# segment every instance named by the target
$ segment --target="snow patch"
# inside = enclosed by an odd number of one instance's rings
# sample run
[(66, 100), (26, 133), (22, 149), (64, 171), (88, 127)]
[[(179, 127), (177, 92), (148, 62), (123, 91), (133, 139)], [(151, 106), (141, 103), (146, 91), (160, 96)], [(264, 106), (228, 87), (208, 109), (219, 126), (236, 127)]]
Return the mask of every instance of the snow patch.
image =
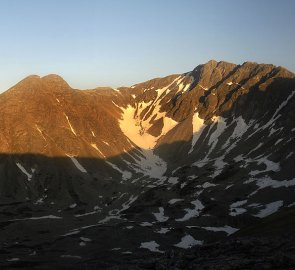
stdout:
[(194, 149), (195, 145), (197, 142), (203, 131), (206, 126), (203, 119), (199, 118), (199, 114), (197, 113), (196, 112), (193, 116), (192, 122), (193, 128), (193, 135), (191, 144), (191, 148), (188, 153), (189, 155)]
[(209, 158), (208, 158), (211, 153), (215, 148), (218, 142), (219, 138), (220, 135), (223, 134), (223, 133), (227, 126), (226, 119), (222, 117), (218, 116), (214, 116), (211, 120), (212, 120), (214, 124), (211, 124), (209, 129), (208, 134), (209, 134), (212, 128), (215, 127), (216, 127), (214, 131), (211, 134), (208, 141), (208, 146), (210, 146), (210, 148), (205, 157), (201, 160), (194, 163), (192, 164), (198, 167), (203, 167), (209, 160)]
[(229, 164), (223, 161), (224, 157), (225, 156), (222, 156), (218, 158), (217, 157), (213, 165), (215, 168), (215, 169), (214, 173), (209, 176), (213, 178), (214, 178), (218, 176), (222, 171), (225, 166), (225, 165)]
[(269, 177), (264, 177), (266, 178), (254, 179), (253, 178), (254, 182), (256, 180), (256, 185), (261, 189), (269, 187), (275, 188), (286, 187), (286, 188), (291, 186), (295, 186), (295, 178), (290, 180), (276, 180), (272, 179)]
[(225, 191), (226, 190), (232, 187), (234, 185), (232, 184), (228, 185), (225, 187)]
[(257, 213), (259, 214), (253, 215), (260, 218), (263, 218), (272, 214), (278, 211), (280, 207), (284, 206), (283, 205), (283, 201), (280, 200), (280, 201), (273, 202), (265, 205), (265, 208), (259, 211), (261, 212)]
[(59, 257), (69, 259), (82, 259), (82, 257), (81, 256), (73, 255), (62, 255)]
[(203, 206), (202, 202), (197, 199), (197, 200), (190, 202), (196, 207), (192, 209), (189, 208), (185, 209), (184, 209), (187, 213), (181, 218), (180, 219), (176, 219), (176, 221), (183, 222), (181, 221), (186, 221), (194, 217), (199, 216), (200, 213), (203, 208), (204, 210), (204, 204)]
[(76, 136), (77, 136), (77, 135), (72, 125), (71, 124), (71, 123), (67, 115), (64, 113), (65, 116), (70, 127), (72, 133)]
[(217, 232), (221, 232), (219, 231), (227, 233), (227, 235), (230, 235), (238, 231), (239, 229), (231, 227), (232, 226), (225, 225), (227, 226), (221, 227), (200, 227), (203, 229), (210, 231)]
[(121, 173), (122, 175), (123, 180), (127, 180), (131, 178), (132, 176), (131, 172), (127, 171), (124, 171), (122, 170), (114, 164), (108, 161), (104, 161), (114, 169)]
[(18, 161), (16, 164), (19, 169), (27, 176), (27, 180), (30, 181), (31, 181), (33, 174), (35, 170), (33, 169), (31, 169), (32, 174), (31, 172), (31, 174), (28, 172), (26, 170)]
[(208, 89), (208, 88), (201, 85), (201, 84), (197, 84), (204, 90), (207, 91)]
[(159, 213), (153, 213), (153, 214), (158, 222), (164, 222), (168, 220), (170, 218), (164, 215), (164, 209), (163, 207), (159, 207)]
[(259, 170), (252, 171), (251, 170), (250, 175), (254, 176), (261, 173), (271, 171), (276, 172), (280, 170), (280, 164), (278, 163), (276, 163), (267, 159), (267, 157), (262, 157), (259, 159), (255, 159), (255, 160), (257, 163), (259, 165), (263, 163), (266, 167), (264, 170), (259, 171)]
[(110, 220), (115, 219), (120, 219), (120, 217), (115, 215), (109, 215), (111, 216), (106, 216), (106, 217), (99, 221), (98, 220), (98, 224), (104, 224), (109, 222)]
[[(292, 91), (286, 100), (283, 101), (277, 109), (271, 118), (266, 124), (261, 127), (257, 128), (249, 137), (249, 138), (258, 132), (258, 131), (267, 129), (268, 128), (272, 127), (276, 120), (281, 117), (281, 113), (280, 115), (279, 113), (288, 103), (290, 99), (294, 96), (295, 92), (295, 91)], [(270, 137), (273, 132), (275, 131), (273, 130), (270, 135)]]
[(86, 242), (90, 242), (93, 241), (89, 238), (84, 237), (80, 237), (80, 240)]
[(35, 127), (45, 141), (47, 141), (44, 135), (43, 134), (42, 130), (40, 129), (38, 125), (35, 125)]
[(167, 202), (171, 205), (176, 203), (177, 202), (185, 200), (183, 199), (179, 199), (175, 198), (177, 199), (172, 199)]
[(102, 152), (97, 146), (95, 143), (91, 143), (91, 147), (92, 147), (97, 151), (101, 154), (99, 155), (102, 155), (105, 159), (105, 156)]
[(255, 148), (250, 151), (247, 155), (248, 156), (253, 152), (260, 148), (263, 144), (264, 143), (259, 143)]
[(153, 224), (149, 222), (144, 222), (140, 223), (140, 226), (144, 227), (148, 227), (153, 226)]
[(80, 233), (80, 231), (79, 230), (76, 230), (72, 231), (63, 235), (60, 236), (65, 236), (63, 237), (74, 235)]
[(142, 248), (150, 250), (151, 252), (155, 252), (164, 253), (164, 251), (161, 251), (157, 248), (159, 248), (159, 246), (155, 241), (151, 241), (149, 242), (145, 242), (141, 243), (140, 248)]
[(109, 146), (111, 145), (107, 142), (103, 140), (101, 141), (108, 146)]
[(95, 209), (94, 211), (88, 212), (81, 214), (76, 214), (73, 216), (78, 217), (82, 217), (96, 214), (101, 212), (101, 210), (99, 209)]
[(286, 157), (286, 159), (290, 158), (293, 154), (294, 156), (294, 152), (290, 152)]
[(216, 186), (217, 185), (212, 183), (206, 182), (202, 185), (202, 188), (206, 189), (207, 188)]
[(235, 216), (240, 215), (248, 211), (244, 208), (231, 208), (233, 209), (229, 209), (232, 211), (228, 214), (230, 214), (230, 216)]
[(235, 162), (239, 162), (243, 160), (244, 160), (244, 159), (243, 155), (239, 155), (235, 157), (234, 160)]
[(72, 209), (74, 208), (78, 205), (75, 203), (72, 204), (68, 207)]
[(168, 183), (172, 184), (173, 185), (177, 184), (178, 182), (179, 177), (169, 177), (168, 179)]
[(83, 173), (87, 173), (87, 170), (80, 164), (76, 158), (68, 154), (66, 154), (71, 160), (78, 170), (79, 170)]
[(275, 144), (276, 145), (280, 143), (282, 141), (283, 141), (282, 137), (281, 139), (278, 139)]
[(18, 258), (10, 258), (12, 259), (7, 259), (8, 262), (15, 262), (21, 260)]
[(52, 215), (48, 215), (46, 216), (34, 217), (19, 219), (8, 220), (11, 221), (15, 221), (30, 220), (35, 220), (50, 219), (61, 219), (63, 218), (58, 216)]
[(175, 246), (180, 248), (187, 249), (197, 245), (202, 245), (203, 243), (203, 241), (197, 240), (192, 237), (192, 236), (187, 234), (187, 235), (184, 236), (179, 243), (174, 245)]
[(167, 178), (163, 178), (163, 176), (167, 169), (167, 165), (165, 161), (163, 160), (158, 156), (153, 153), (153, 150), (149, 150), (141, 149), (141, 151), (144, 156), (145, 157), (141, 157), (141, 155), (138, 160), (136, 160), (137, 165), (138, 163), (138, 168), (134, 167), (134, 169), (138, 172), (142, 173), (150, 178), (162, 179), (164, 180)]
[(125, 251), (120, 253), (125, 254), (127, 255), (130, 254), (134, 253), (130, 251)]
[(235, 216), (245, 213), (247, 210), (243, 208), (241, 208), (239, 207), (247, 203), (247, 200), (241, 200), (243, 201), (238, 201), (234, 203), (233, 202), (230, 206), (230, 213), (228, 213), (232, 216)]
[(165, 234), (168, 233), (170, 230), (170, 228), (162, 228), (159, 230), (155, 232), (161, 234)]
[(253, 123), (252, 121), (249, 125), (245, 122), (245, 121), (240, 115), (239, 117), (234, 119), (231, 124), (235, 124), (235, 127), (231, 135), (227, 140), (222, 149), (225, 149), (227, 154), (228, 153), (229, 153), (236, 145), (239, 140), (243, 135), (243, 134), (247, 132), (249, 128)]
[(122, 119), (119, 123), (122, 131), (128, 138), (138, 146), (143, 149), (153, 149), (156, 144), (158, 139), (164, 134), (171, 130), (174, 126), (178, 124), (177, 122), (172, 119), (168, 117), (164, 117), (163, 121), (165, 126), (163, 126), (161, 136), (155, 137), (144, 131), (150, 127), (148, 126), (143, 128), (143, 124), (136, 119), (135, 116), (136, 109), (130, 105), (123, 110), (123, 114)]
[(131, 204), (133, 204), (134, 200), (135, 202), (138, 197), (139, 196), (137, 196), (131, 195), (131, 197), (127, 200), (128, 201), (122, 204), (122, 208), (119, 212), (119, 213), (123, 211), (128, 209), (129, 207), (130, 209)]

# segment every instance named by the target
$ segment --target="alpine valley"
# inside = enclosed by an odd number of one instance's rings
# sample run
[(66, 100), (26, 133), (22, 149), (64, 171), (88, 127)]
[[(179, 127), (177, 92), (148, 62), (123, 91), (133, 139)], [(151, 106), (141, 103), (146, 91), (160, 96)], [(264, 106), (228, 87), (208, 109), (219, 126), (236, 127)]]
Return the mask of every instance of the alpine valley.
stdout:
[(205, 64), (199, 65), (191, 72), (154, 79), (128, 87), (115, 89), (104, 87), (88, 90), (73, 89), (57, 74), (40, 77), (33, 74), (0, 95), (0, 269), (294, 269), (295, 255), (295, 74), (281, 67), (250, 62), (240, 65), (212, 60)]

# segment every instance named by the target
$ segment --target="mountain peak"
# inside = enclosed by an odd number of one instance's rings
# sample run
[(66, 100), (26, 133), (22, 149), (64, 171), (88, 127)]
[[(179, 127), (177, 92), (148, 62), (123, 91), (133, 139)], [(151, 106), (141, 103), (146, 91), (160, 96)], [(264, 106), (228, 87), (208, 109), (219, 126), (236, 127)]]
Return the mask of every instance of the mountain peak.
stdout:
[(206, 63), (205, 62), (204, 66), (208, 66), (213, 67), (217, 66), (218, 62), (216, 60), (212, 59), (210, 60)]
[(29, 75), (22, 80), (23, 81), (28, 80), (26, 81), (33, 80), (40, 79), (40, 76), (39, 75), (31, 74), (33, 75)]
[(59, 87), (66, 88), (70, 88), (70, 87), (66, 81), (60, 76), (56, 74), (50, 74), (41, 78), (41, 81), (46, 84), (50, 86), (56, 87), (61, 88)]
[(58, 75), (54, 74), (50, 74), (43, 77), (41, 77), (38, 75), (30, 75), (26, 77), (7, 91), (9, 93), (19, 94), (22, 95), (26, 93), (27, 94), (34, 95), (38, 93), (53, 92), (62, 92), (66, 91), (71, 90), (71, 88), (68, 84), (63, 78)]
[(40, 80), (40, 76), (38, 75), (30, 75), (26, 77), (20, 81), (17, 85), (19, 84), (23, 84), (21, 85), (26, 84), (35, 83), (39, 81)]
[(237, 65), (232, 63), (224, 61), (217, 61), (213, 59), (212, 59), (207, 62), (203, 64), (198, 65), (194, 70), (198, 70), (202, 69), (204, 70), (211, 71), (215, 69), (215, 68), (219, 68), (224, 69), (231, 68), (231, 69), (235, 67)]
[(218, 61), (214, 59), (210, 59), (209, 62), (208, 60), (206, 64), (214, 63), (218, 63)]
[(64, 80), (60, 75), (56, 74), (49, 74), (47, 75), (42, 77), (41, 79), (44, 80), (51, 80), (60, 81), (64, 81)]

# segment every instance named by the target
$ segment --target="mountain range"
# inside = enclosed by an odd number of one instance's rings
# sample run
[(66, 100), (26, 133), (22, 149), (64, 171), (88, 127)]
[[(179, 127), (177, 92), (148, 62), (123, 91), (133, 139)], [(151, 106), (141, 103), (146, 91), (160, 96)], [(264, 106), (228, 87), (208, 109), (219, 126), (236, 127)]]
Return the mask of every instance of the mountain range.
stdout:
[(128, 87), (111, 88), (103, 87), (86, 90), (73, 89), (58, 75), (39, 76), (31, 75), (0, 95), (0, 237), (2, 241), (0, 251), (0, 265), (5, 268), (54, 269), (122, 269), (154, 269), (156, 262), (159, 269), (186, 269), (179, 266), (159, 266), (165, 255), (199, 251), (219, 241), (236, 241), (237, 237), (276, 236), (294, 232), (295, 182), (295, 74), (282, 67), (246, 62), (240, 65), (212, 60), (198, 66), (190, 72), (154, 79)]

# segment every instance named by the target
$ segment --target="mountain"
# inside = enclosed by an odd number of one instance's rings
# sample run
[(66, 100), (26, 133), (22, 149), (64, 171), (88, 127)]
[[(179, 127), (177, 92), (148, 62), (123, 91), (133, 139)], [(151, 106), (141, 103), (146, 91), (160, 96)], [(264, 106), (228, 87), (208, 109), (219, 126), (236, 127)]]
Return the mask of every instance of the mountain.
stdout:
[[(258, 224), (271, 216), (293, 208), (295, 204), (294, 190), (295, 186), (294, 156), (295, 144), (295, 75), (284, 68), (271, 65), (246, 62), (241, 65), (211, 60), (207, 63), (198, 66), (191, 72), (154, 79), (128, 87), (81, 90), (73, 89), (59, 75), (29, 76), (0, 95), (0, 220), (2, 245), (0, 255), (2, 267), (25, 267), (41, 269), (44, 265), (51, 268), (104, 269), (144, 258), (160, 258), (164, 252), (173, 250), (177, 252), (207, 244), (249, 231)], [(133, 268), (144, 269), (144, 264)]]

